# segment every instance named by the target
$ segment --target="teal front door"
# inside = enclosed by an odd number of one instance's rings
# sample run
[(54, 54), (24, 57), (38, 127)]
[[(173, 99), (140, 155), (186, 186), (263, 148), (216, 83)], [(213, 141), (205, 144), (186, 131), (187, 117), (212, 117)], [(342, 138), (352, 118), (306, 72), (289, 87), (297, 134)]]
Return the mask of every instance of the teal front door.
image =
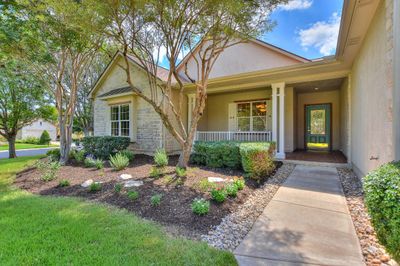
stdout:
[(314, 105), (306, 105), (305, 107), (306, 123), (305, 142), (306, 149), (321, 150), (331, 150), (331, 104), (316, 104)]

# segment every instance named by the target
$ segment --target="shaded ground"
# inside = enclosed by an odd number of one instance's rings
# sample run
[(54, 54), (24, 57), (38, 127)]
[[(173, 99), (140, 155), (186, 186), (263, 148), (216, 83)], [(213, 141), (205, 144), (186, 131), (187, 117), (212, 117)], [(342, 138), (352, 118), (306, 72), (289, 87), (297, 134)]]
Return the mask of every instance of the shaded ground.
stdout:
[[(124, 208), (137, 214), (142, 217), (156, 221), (166, 226), (167, 230), (172, 234), (181, 235), (196, 239), (202, 234), (206, 233), (214, 226), (218, 225), (223, 217), (237, 209), (259, 185), (255, 182), (247, 181), (244, 189), (238, 193), (237, 198), (228, 198), (223, 204), (218, 204), (211, 201), (210, 212), (204, 216), (198, 216), (192, 213), (191, 206), (193, 199), (202, 197), (209, 200), (209, 194), (206, 189), (200, 185), (208, 177), (219, 177), (230, 179), (234, 176), (242, 176), (242, 172), (238, 170), (200, 168), (195, 166), (189, 168), (187, 178), (179, 179), (174, 174), (177, 157), (170, 157), (170, 165), (166, 168), (164, 176), (158, 179), (150, 178), (149, 174), (152, 166), (152, 157), (138, 155), (127, 169), (117, 172), (108, 167), (103, 170), (97, 170), (73, 164), (62, 167), (59, 171), (57, 179), (47, 182), (40, 180), (41, 173), (33, 167), (19, 174), (16, 179), (15, 184), (19, 187), (35, 194), (63, 196), (76, 196), (107, 203)], [(122, 193), (115, 193), (114, 185), (123, 181), (118, 177), (122, 174), (132, 174), (132, 180), (142, 180), (145, 184), (138, 188), (125, 189)], [(80, 187), (82, 183), (89, 179), (103, 183), (101, 191), (95, 192), (89, 192), (87, 188)], [(163, 196), (160, 206), (152, 207), (150, 198), (155, 194), (162, 194)], [(133, 201), (127, 197), (126, 190), (135, 190), (139, 192), (139, 198)], [(65, 179), (70, 181), (70, 187), (58, 187), (59, 181)]]

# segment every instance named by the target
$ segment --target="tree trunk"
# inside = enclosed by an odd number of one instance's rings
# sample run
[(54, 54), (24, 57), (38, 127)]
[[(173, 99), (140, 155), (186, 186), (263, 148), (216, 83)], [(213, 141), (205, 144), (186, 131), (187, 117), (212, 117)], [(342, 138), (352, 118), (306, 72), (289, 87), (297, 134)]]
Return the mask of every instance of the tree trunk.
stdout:
[(18, 157), (16, 155), (16, 146), (15, 148), (16, 135), (12, 135), (7, 139), (9, 146), (9, 158), (14, 158)]
[(70, 150), (72, 142), (72, 125), (69, 125), (65, 123), (64, 124), (60, 124), (60, 165), (64, 165), (68, 162)]
[(192, 147), (192, 141), (188, 139), (183, 148), (179, 158), (177, 166), (186, 169), (188, 165), (191, 153)]

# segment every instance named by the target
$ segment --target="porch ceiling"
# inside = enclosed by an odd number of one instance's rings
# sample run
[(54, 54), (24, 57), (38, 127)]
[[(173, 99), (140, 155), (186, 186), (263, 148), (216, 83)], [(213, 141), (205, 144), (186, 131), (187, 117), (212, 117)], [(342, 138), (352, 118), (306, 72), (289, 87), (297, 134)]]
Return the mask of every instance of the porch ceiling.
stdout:
[(296, 91), (296, 92), (301, 93), (311, 92), (322, 91), (326, 91), (335, 90), (340, 88), (344, 78), (335, 78), (337, 79), (332, 79), (313, 81), (305, 82), (290, 84), (286, 85), (289, 87), (294, 87)]

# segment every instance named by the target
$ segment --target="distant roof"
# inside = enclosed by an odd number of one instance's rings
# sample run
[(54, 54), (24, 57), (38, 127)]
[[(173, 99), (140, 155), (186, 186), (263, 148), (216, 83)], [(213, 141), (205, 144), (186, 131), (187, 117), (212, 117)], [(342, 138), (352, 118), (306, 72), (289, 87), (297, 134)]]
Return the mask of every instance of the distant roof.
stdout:
[(133, 92), (132, 88), (128, 86), (126, 87), (124, 87), (111, 90), (105, 93), (98, 96), (99, 98), (111, 96), (125, 93)]

